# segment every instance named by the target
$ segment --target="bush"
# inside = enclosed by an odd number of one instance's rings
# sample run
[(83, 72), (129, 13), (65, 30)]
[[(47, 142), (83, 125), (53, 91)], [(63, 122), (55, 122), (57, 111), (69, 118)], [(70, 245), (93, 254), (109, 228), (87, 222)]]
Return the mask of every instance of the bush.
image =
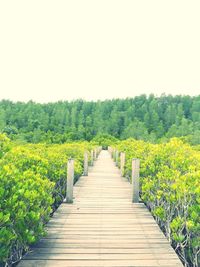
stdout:
[(141, 162), (141, 190), (140, 194), (142, 199), (149, 208), (162, 229), (181, 258), (187, 266), (194, 266), (196, 267), (200, 265), (199, 259), (200, 243), (200, 192), (200, 153), (178, 139), (174, 138), (165, 144), (154, 145), (143, 141), (138, 141), (131, 139), (124, 141), (117, 145), (117, 149), (126, 153), (125, 175), (130, 177), (131, 171), (131, 164), (132, 158), (140, 158)]
[(9, 266), (20, 259), (23, 253), (28, 250), (29, 245), (34, 243), (45, 235), (44, 225), (48, 222), (50, 215), (59, 205), (65, 197), (66, 187), (66, 176), (67, 160), (71, 157), (75, 159), (75, 180), (83, 173), (83, 156), (85, 150), (89, 150), (93, 147), (87, 142), (58, 145), (30, 144), (18, 146), (10, 146), (10, 151), (8, 148), (10, 143), (6, 136), (0, 135), (0, 145), (2, 148), (2, 157), (0, 161), (0, 266), (4, 264)]

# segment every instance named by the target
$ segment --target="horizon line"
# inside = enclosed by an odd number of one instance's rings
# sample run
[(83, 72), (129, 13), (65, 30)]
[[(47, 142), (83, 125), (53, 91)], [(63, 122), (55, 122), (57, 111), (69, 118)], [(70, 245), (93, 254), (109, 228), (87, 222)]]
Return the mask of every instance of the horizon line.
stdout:
[(68, 99), (61, 99), (50, 101), (45, 102), (32, 99), (26, 100), (15, 100), (8, 98), (0, 98), (0, 102), (4, 101), (8, 101), (14, 103), (27, 103), (31, 102), (37, 104), (47, 104), (63, 102), (70, 102), (68, 103), (80, 101), (85, 102), (95, 102), (93, 103), (99, 102), (112, 101), (117, 100), (121, 100), (134, 99), (138, 97), (143, 96), (147, 97), (147, 99), (151, 97), (157, 98), (168, 97), (170, 96), (174, 98), (177, 97), (189, 97), (193, 98), (200, 97), (200, 94), (195, 95), (183, 94), (174, 94), (174, 95), (170, 93), (169, 94), (165, 93), (157, 94), (151, 93), (147, 94), (145, 93), (141, 93), (141, 94), (133, 96), (121, 97), (117, 97), (101, 99), (85, 99), (81, 97), (80, 98)]

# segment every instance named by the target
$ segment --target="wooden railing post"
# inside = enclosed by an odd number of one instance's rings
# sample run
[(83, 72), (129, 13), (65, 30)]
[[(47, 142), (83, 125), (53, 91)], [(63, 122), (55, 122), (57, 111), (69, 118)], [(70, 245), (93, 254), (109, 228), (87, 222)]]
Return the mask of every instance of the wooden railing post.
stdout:
[(91, 150), (91, 166), (95, 165), (94, 164), (94, 159), (93, 150)]
[(101, 152), (102, 150), (102, 147), (100, 145), (98, 148), (98, 157)]
[(115, 149), (113, 149), (112, 152), (112, 157), (114, 160), (115, 162)]
[(120, 154), (120, 171), (122, 178), (124, 176), (124, 172), (125, 162), (125, 154), (126, 153), (122, 152)]
[(115, 161), (117, 167), (118, 165), (119, 153), (118, 149), (115, 154)]
[(94, 160), (98, 159), (97, 158), (97, 151), (95, 147), (94, 152)]
[(113, 156), (113, 149), (114, 148), (110, 147), (110, 154), (112, 158)]
[(84, 156), (84, 176), (87, 176), (88, 174), (88, 153), (89, 152), (85, 151)]
[(132, 202), (135, 203), (139, 203), (139, 174), (140, 164), (140, 160), (138, 159), (133, 159), (132, 162)]
[(68, 161), (67, 168), (67, 183), (66, 202), (69, 203), (73, 203), (73, 192), (74, 176), (74, 161), (73, 159), (69, 159)]

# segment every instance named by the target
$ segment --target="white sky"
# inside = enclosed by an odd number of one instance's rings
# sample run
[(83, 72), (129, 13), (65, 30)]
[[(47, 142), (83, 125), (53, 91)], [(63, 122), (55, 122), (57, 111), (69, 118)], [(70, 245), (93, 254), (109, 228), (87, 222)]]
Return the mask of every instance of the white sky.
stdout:
[(88, 0), (22, 0), (0, 0), (0, 99), (27, 101), (31, 99), (35, 101), (43, 102), (81, 98), (89, 100), (94, 99), (120, 98), (131, 97), (144, 93), (153, 93), (157, 95), (162, 93), (200, 95), (200, 0)]

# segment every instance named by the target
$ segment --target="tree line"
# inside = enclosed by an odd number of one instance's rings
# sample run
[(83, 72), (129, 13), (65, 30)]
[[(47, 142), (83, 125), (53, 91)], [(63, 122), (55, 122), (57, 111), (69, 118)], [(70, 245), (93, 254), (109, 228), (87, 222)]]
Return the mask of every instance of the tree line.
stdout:
[(0, 101), (0, 131), (8, 134), (10, 138), (33, 143), (43, 142), (52, 143), (62, 143), (67, 141), (82, 140), (91, 140), (97, 135), (108, 134), (120, 139), (125, 139), (131, 137), (147, 141), (156, 142), (164, 140), (175, 136), (182, 137), (195, 144), (200, 143), (200, 96), (190, 97), (192, 96), (179, 96), (163, 95), (159, 97), (152, 95), (149, 96), (141, 95), (133, 98), (108, 100), (102, 101), (90, 101), (78, 100), (69, 102), (67, 101), (61, 101), (53, 103), (42, 104), (31, 101), (26, 103), (22, 102), (14, 102), (7, 100)]

